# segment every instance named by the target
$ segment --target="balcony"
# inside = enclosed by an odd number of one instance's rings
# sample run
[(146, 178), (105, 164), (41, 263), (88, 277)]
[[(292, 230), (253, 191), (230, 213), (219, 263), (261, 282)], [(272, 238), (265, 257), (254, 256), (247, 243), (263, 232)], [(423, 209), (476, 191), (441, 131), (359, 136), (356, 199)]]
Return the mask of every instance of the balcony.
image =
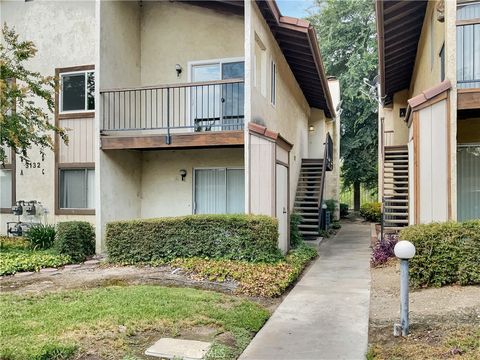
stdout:
[(101, 145), (103, 150), (124, 149), (152, 149), (233, 146), (244, 146), (244, 79), (229, 79), (225, 80), (180, 84), (101, 90)]

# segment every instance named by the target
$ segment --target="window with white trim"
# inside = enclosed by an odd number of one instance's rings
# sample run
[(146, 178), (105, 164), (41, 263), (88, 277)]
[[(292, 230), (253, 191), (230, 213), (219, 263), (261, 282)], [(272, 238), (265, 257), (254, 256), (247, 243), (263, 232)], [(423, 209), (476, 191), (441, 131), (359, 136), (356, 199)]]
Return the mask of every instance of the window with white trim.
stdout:
[(276, 103), (276, 64), (272, 59), (271, 64), (271, 98), (270, 100), (272, 105), (275, 105)]
[(89, 70), (87, 71), (83, 71), (69, 72), (60, 74), (61, 89), (60, 98), (60, 113), (95, 111), (95, 78), (94, 71)]
[(95, 209), (95, 204), (94, 188), (95, 180), (95, 170), (90, 168), (63, 168), (59, 170), (59, 198), (60, 202), (59, 204), (61, 209)]

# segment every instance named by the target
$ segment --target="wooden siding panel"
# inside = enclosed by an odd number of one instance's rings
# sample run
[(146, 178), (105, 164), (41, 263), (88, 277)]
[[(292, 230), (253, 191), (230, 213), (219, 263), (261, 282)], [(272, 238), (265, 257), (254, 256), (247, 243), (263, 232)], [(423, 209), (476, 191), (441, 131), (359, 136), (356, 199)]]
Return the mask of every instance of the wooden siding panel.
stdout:
[(60, 126), (68, 130), (69, 142), (67, 145), (60, 141), (59, 144), (59, 163), (83, 163), (87, 162), (91, 163), (95, 161), (94, 142), (95, 131), (94, 120), (93, 118), (86, 118), (82, 119), (66, 119), (60, 121)]
[(250, 167), (249, 171), (250, 181), (250, 212), (254, 214), (262, 214), (271, 216), (275, 216), (275, 196), (274, 192), (275, 186), (275, 143), (264, 138), (251, 134), (250, 137)]

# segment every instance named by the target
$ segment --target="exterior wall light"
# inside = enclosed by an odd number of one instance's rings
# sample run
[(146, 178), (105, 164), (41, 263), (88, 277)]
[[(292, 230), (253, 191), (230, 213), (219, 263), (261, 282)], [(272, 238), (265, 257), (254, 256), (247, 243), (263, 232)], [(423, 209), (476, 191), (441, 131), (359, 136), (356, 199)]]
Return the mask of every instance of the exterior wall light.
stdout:
[(177, 77), (180, 77), (181, 72), (182, 74), (183, 69), (181, 65), (180, 64), (176, 64), (175, 66), (176, 74), (177, 72)]
[(394, 324), (394, 336), (399, 336), (401, 331), (402, 336), (407, 336), (409, 331), (409, 259), (413, 258), (416, 252), (415, 247), (411, 242), (403, 240), (397, 243), (394, 248), (395, 256), (400, 259), (400, 295), (401, 299), (400, 324)]
[(309, 131), (312, 132), (315, 130), (314, 126), (312, 125), (309, 126)]
[(185, 178), (187, 174), (187, 171), (184, 169), (182, 169), (179, 171), (182, 181), (185, 181)]

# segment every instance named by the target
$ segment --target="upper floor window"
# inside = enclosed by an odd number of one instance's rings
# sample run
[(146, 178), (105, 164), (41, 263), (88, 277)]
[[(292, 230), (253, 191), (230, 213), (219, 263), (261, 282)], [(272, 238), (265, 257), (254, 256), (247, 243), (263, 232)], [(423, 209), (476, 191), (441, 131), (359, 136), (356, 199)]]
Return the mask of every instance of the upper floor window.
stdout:
[(94, 71), (91, 70), (87, 71), (64, 72), (60, 74), (61, 87), (60, 106), (61, 113), (91, 111), (95, 110), (95, 80)]
[(459, 88), (476, 88), (480, 87), (480, 2), (475, 3), (469, 3), (459, 4), (457, 8), (457, 82)]
[(277, 73), (276, 68), (276, 64), (272, 59), (271, 64), (271, 104), (274, 105), (276, 104), (276, 75)]

